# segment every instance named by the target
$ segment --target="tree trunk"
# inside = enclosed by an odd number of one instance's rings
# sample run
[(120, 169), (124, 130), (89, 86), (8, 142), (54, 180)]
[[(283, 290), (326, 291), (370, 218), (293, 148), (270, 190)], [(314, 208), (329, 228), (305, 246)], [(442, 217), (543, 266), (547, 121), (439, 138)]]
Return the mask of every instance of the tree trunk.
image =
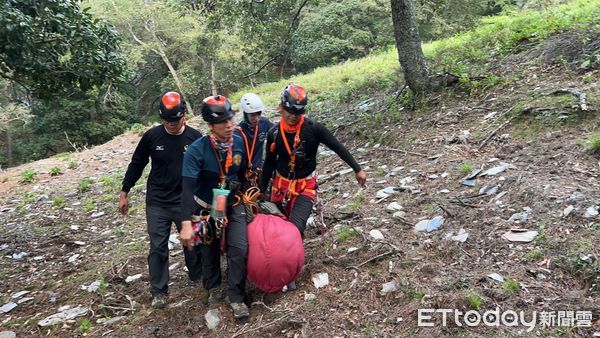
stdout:
[(216, 79), (216, 75), (215, 64), (214, 60), (212, 60), (210, 61), (211, 71), (211, 92), (213, 96), (215, 96), (219, 93), (217, 93)]
[(425, 62), (425, 58), (421, 46), (421, 41), (418, 30), (414, 9), (411, 0), (390, 0), (395, 39), (400, 64), (403, 70), (406, 82), (411, 90), (418, 94), (431, 90), (431, 83), (429, 77), (429, 70)]
[(7, 165), (8, 167), (12, 167), (13, 163), (13, 151), (12, 138), (12, 134), (10, 130), (10, 125), (9, 127), (5, 132), (6, 143), (7, 153)]

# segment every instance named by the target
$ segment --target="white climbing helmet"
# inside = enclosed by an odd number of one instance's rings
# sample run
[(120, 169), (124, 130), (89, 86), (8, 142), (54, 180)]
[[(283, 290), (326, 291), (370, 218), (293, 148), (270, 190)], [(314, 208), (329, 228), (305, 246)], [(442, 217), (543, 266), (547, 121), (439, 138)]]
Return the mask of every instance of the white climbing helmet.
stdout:
[(244, 114), (244, 116), (247, 114), (251, 114), (261, 112), (263, 111), (265, 107), (261, 99), (257, 94), (252, 93), (248, 93), (243, 95), (240, 101), (240, 107)]

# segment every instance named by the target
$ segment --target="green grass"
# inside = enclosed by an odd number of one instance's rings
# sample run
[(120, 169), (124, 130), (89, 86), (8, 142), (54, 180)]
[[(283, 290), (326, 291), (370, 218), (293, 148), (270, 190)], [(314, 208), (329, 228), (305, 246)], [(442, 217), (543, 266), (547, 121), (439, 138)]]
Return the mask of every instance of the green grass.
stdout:
[(57, 166), (53, 166), (49, 171), (50, 176), (57, 176), (62, 174), (61, 168)]
[[(496, 64), (488, 62), (490, 57), (506, 55), (517, 51), (518, 46), (524, 42), (539, 42), (551, 35), (570, 29), (599, 27), (597, 19), (600, 15), (600, 8), (596, 0), (575, 0), (566, 4), (551, 6), (543, 10), (537, 11), (532, 9), (512, 12), (508, 12), (504, 15), (481, 19), (481, 25), (473, 30), (445, 39), (423, 44), (423, 51), (433, 72), (449, 71), (461, 76), (483, 72)], [(267, 106), (277, 107), (280, 91), (290, 82), (302, 83), (307, 90), (310, 104), (307, 109), (320, 109), (316, 103), (320, 101), (342, 102), (350, 98), (354, 101), (360, 101), (373, 93), (399, 87), (397, 81), (397, 73), (400, 69), (397, 52), (394, 45), (388, 49), (363, 58), (328, 67), (319, 68), (310, 73), (297, 75), (280, 81), (263, 84), (252, 88), (245, 88), (230, 95), (231, 102), (237, 102), (244, 93), (251, 91), (260, 95)], [(476, 83), (477, 88), (487, 88), (504, 83), (505, 79), (491, 77)]]
[(79, 325), (78, 330), (85, 333), (86, 332), (92, 329), (92, 323), (87, 319), (82, 319), (79, 321)]
[(484, 303), (484, 301), (478, 294), (474, 292), (470, 292), (468, 296), (469, 308), (473, 310), (479, 310)]
[(358, 236), (358, 235), (357, 231), (353, 228), (347, 227), (342, 227), (337, 234), (336, 237), (338, 243), (342, 243), (347, 241), (353, 238)]
[(600, 153), (600, 132), (594, 132), (589, 135), (585, 143), (586, 147), (588, 151), (595, 154)]
[(519, 282), (511, 278), (509, 278), (505, 280), (506, 281), (502, 284), (502, 288), (506, 294), (511, 295), (517, 293), (521, 288), (521, 286)]
[(78, 167), (78, 163), (76, 161), (73, 160), (69, 161), (69, 162), (67, 166), (68, 169), (76, 169)]
[(25, 169), (25, 170), (21, 172), (19, 183), (25, 184), (29, 183), (33, 183), (38, 181), (37, 173), (35, 170), (31, 169)]
[(365, 194), (363, 192), (359, 192), (352, 198), (352, 202), (349, 204), (349, 208), (352, 210), (360, 210), (361, 206), (362, 208), (363, 203), (366, 198)]
[(94, 180), (90, 178), (85, 178), (78, 182), (77, 192), (82, 193), (89, 191), (91, 186), (94, 182)]
[(460, 174), (463, 175), (467, 175), (472, 172), (474, 164), (470, 161), (468, 161), (463, 163), (457, 168), (457, 169)]
[(523, 256), (523, 261), (530, 262), (535, 262), (541, 260), (544, 256), (544, 254), (542, 250), (538, 249), (532, 249)]
[(83, 209), (87, 212), (89, 212), (95, 209), (95, 203), (94, 199), (90, 198), (86, 199), (82, 206)]
[(52, 200), (52, 205), (57, 208), (61, 208), (64, 207), (65, 203), (65, 198), (62, 196), (54, 196)]

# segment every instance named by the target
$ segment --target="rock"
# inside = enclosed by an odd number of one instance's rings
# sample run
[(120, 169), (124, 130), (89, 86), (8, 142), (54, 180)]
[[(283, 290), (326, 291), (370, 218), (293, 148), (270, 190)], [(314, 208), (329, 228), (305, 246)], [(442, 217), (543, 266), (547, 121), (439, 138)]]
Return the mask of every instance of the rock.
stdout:
[(387, 295), (385, 294), (391, 293), (397, 291), (397, 285), (395, 281), (391, 281), (391, 282), (384, 283), (380, 292), (381, 295)]
[(599, 207), (597, 206), (591, 206), (587, 208), (584, 215), (585, 218), (592, 218), (597, 217), (599, 213), (598, 211)]
[(180, 264), (181, 263), (177, 262), (169, 266), (169, 271), (171, 271), (177, 268)]
[(38, 322), (38, 325), (42, 327), (53, 325), (67, 321), (86, 314), (90, 309), (83, 307), (79, 306), (79, 307), (68, 309), (52, 315)]
[(526, 222), (527, 222), (531, 209), (527, 207), (523, 207), (524, 211), (522, 212), (513, 214), (507, 221), (507, 222), (511, 223), (515, 223), (522, 224)]
[(215, 330), (219, 325), (221, 321), (219, 309), (211, 309), (205, 314), (205, 318), (207, 325), (208, 329), (213, 330)]
[(485, 185), (479, 190), (479, 194), (484, 194), (488, 196), (492, 195), (496, 193), (498, 189), (498, 187), (497, 185), (491, 186)]
[(570, 205), (566, 207), (562, 212), (562, 217), (568, 217), (570, 213), (574, 210), (574, 206)]
[(536, 231), (530, 231), (523, 229), (511, 229), (511, 230), (503, 234), (502, 237), (503, 238), (512, 242), (530, 242), (537, 236), (538, 232)]
[(502, 163), (502, 165), (488, 169), (479, 176), (493, 176), (498, 174), (508, 169), (509, 168), (513, 168), (515, 167), (510, 164), (504, 163)]
[(351, 253), (356, 251), (359, 249), (356, 247), (351, 247), (347, 249), (347, 253)]
[(127, 283), (130, 283), (139, 279), (142, 277), (142, 274), (135, 274), (137, 275), (129, 276), (125, 279), (126, 284)]
[(504, 277), (497, 273), (492, 273), (486, 276), (488, 277), (499, 282), (502, 282), (503, 284), (504, 280), (505, 282)]
[(398, 194), (399, 191), (394, 187), (390, 186), (380, 190), (376, 193), (376, 198), (378, 199), (385, 198), (391, 195)]
[(12, 258), (15, 260), (20, 260), (24, 258), (24, 257), (28, 255), (29, 254), (25, 252), (21, 252), (19, 253), (14, 253), (12, 254)]
[(1, 332), (0, 333), (0, 338), (15, 338), (17, 337), (15, 332), (11, 331), (3, 331)]
[(568, 199), (568, 201), (577, 201), (582, 199), (586, 196), (583, 193), (579, 192), (575, 191), (577, 192), (572, 193)]
[(411, 183), (412, 183), (414, 179), (412, 177), (408, 176), (409, 177), (406, 177), (402, 179), (401, 178), (400, 185), (403, 186), (407, 186)]
[(392, 213), (403, 209), (403, 207), (399, 204), (396, 202), (391, 202), (386, 208), (387, 211)]
[(467, 175), (462, 179), (464, 180), (472, 180), (476, 178), (482, 170), (482, 168), (477, 168), (475, 169), (474, 169)]
[(97, 291), (100, 286), (102, 282), (99, 280), (97, 280), (88, 285), (89, 286), (81, 285), (81, 289), (89, 292), (93, 292)]
[(20, 304), (30, 301), (34, 299), (34, 297), (24, 297), (26, 298), (22, 298), (17, 301), (17, 304)]
[(30, 291), (21, 291), (14, 293), (11, 297), (11, 298), (15, 299), (19, 298), (28, 293), (30, 293)]
[(378, 230), (374, 229), (370, 231), (369, 234), (371, 237), (377, 240), (383, 240), (384, 238), (383, 234)]
[(476, 185), (477, 181), (476, 179), (464, 179), (462, 182), (462, 184), (467, 186), (474, 187)]
[(461, 228), (458, 233), (457, 235), (451, 237), (452, 240), (461, 242), (465, 242), (467, 239), (469, 235), (463, 228)]
[(396, 219), (403, 219), (405, 217), (406, 213), (403, 211), (398, 211), (394, 213), (392, 217)]
[(82, 241), (74, 241), (74, 244), (81, 246), (84, 246), (86, 243)]
[(102, 324), (106, 326), (109, 325), (116, 323), (122, 320), (128, 318), (125, 316), (116, 316), (118, 317), (108, 318), (101, 318), (97, 320), (98, 325), (99, 324)]
[(436, 216), (428, 222), (426, 229), (427, 232), (431, 232), (439, 229), (443, 224), (445, 220), (442, 216)]
[(97, 218), (105, 215), (105, 212), (103, 211), (98, 211), (100, 212), (96, 212), (92, 213), (91, 218)]
[(439, 178), (439, 176), (435, 174), (431, 174), (431, 175), (426, 176), (430, 179), (434, 180), (438, 178)]
[(329, 284), (329, 277), (327, 273), (317, 273), (312, 276), (312, 281), (314, 285), (317, 289), (321, 288)]
[(445, 178), (449, 176), (449, 173), (445, 172), (440, 175), (442, 177), (440, 178)]
[(311, 301), (316, 299), (316, 295), (315, 295), (311, 293), (306, 293), (306, 292), (305, 290), (304, 296), (304, 300), (307, 301)]
[(13, 302), (9, 302), (0, 307), (0, 313), (7, 313), (9, 312), (17, 306), (17, 304)]
[(68, 258), (68, 262), (70, 263), (74, 263), (80, 255), (81, 254), (75, 254), (73, 255)]
[(175, 245), (176, 245), (180, 244), (179, 238), (179, 234), (171, 234), (169, 237), (169, 242)]
[(429, 222), (428, 218), (427, 220), (423, 220), (418, 222), (414, 227), (415, 231), (420, 232), (424, 232), (427, 230), (427, 226)]
[(440, 193), (447, 194), (451, 192), (447, 189), (443, 189), (437, 192)]

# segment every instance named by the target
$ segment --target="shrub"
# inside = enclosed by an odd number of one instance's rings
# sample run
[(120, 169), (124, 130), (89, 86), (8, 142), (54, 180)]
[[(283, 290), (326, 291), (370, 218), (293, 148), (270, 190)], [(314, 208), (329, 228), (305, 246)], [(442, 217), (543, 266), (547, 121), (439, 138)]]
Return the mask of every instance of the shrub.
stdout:
[(57, 176), (62, 174), (62, 173), (61, 169), (57, 166), (53, 166), (49, 171), (50, 176)]
[(21, 183), (32, 183), (37, 181), (38, 180), (36, 171), (32, 169), (26, 169), (21, 173), (21, 177), (19, 181)]

